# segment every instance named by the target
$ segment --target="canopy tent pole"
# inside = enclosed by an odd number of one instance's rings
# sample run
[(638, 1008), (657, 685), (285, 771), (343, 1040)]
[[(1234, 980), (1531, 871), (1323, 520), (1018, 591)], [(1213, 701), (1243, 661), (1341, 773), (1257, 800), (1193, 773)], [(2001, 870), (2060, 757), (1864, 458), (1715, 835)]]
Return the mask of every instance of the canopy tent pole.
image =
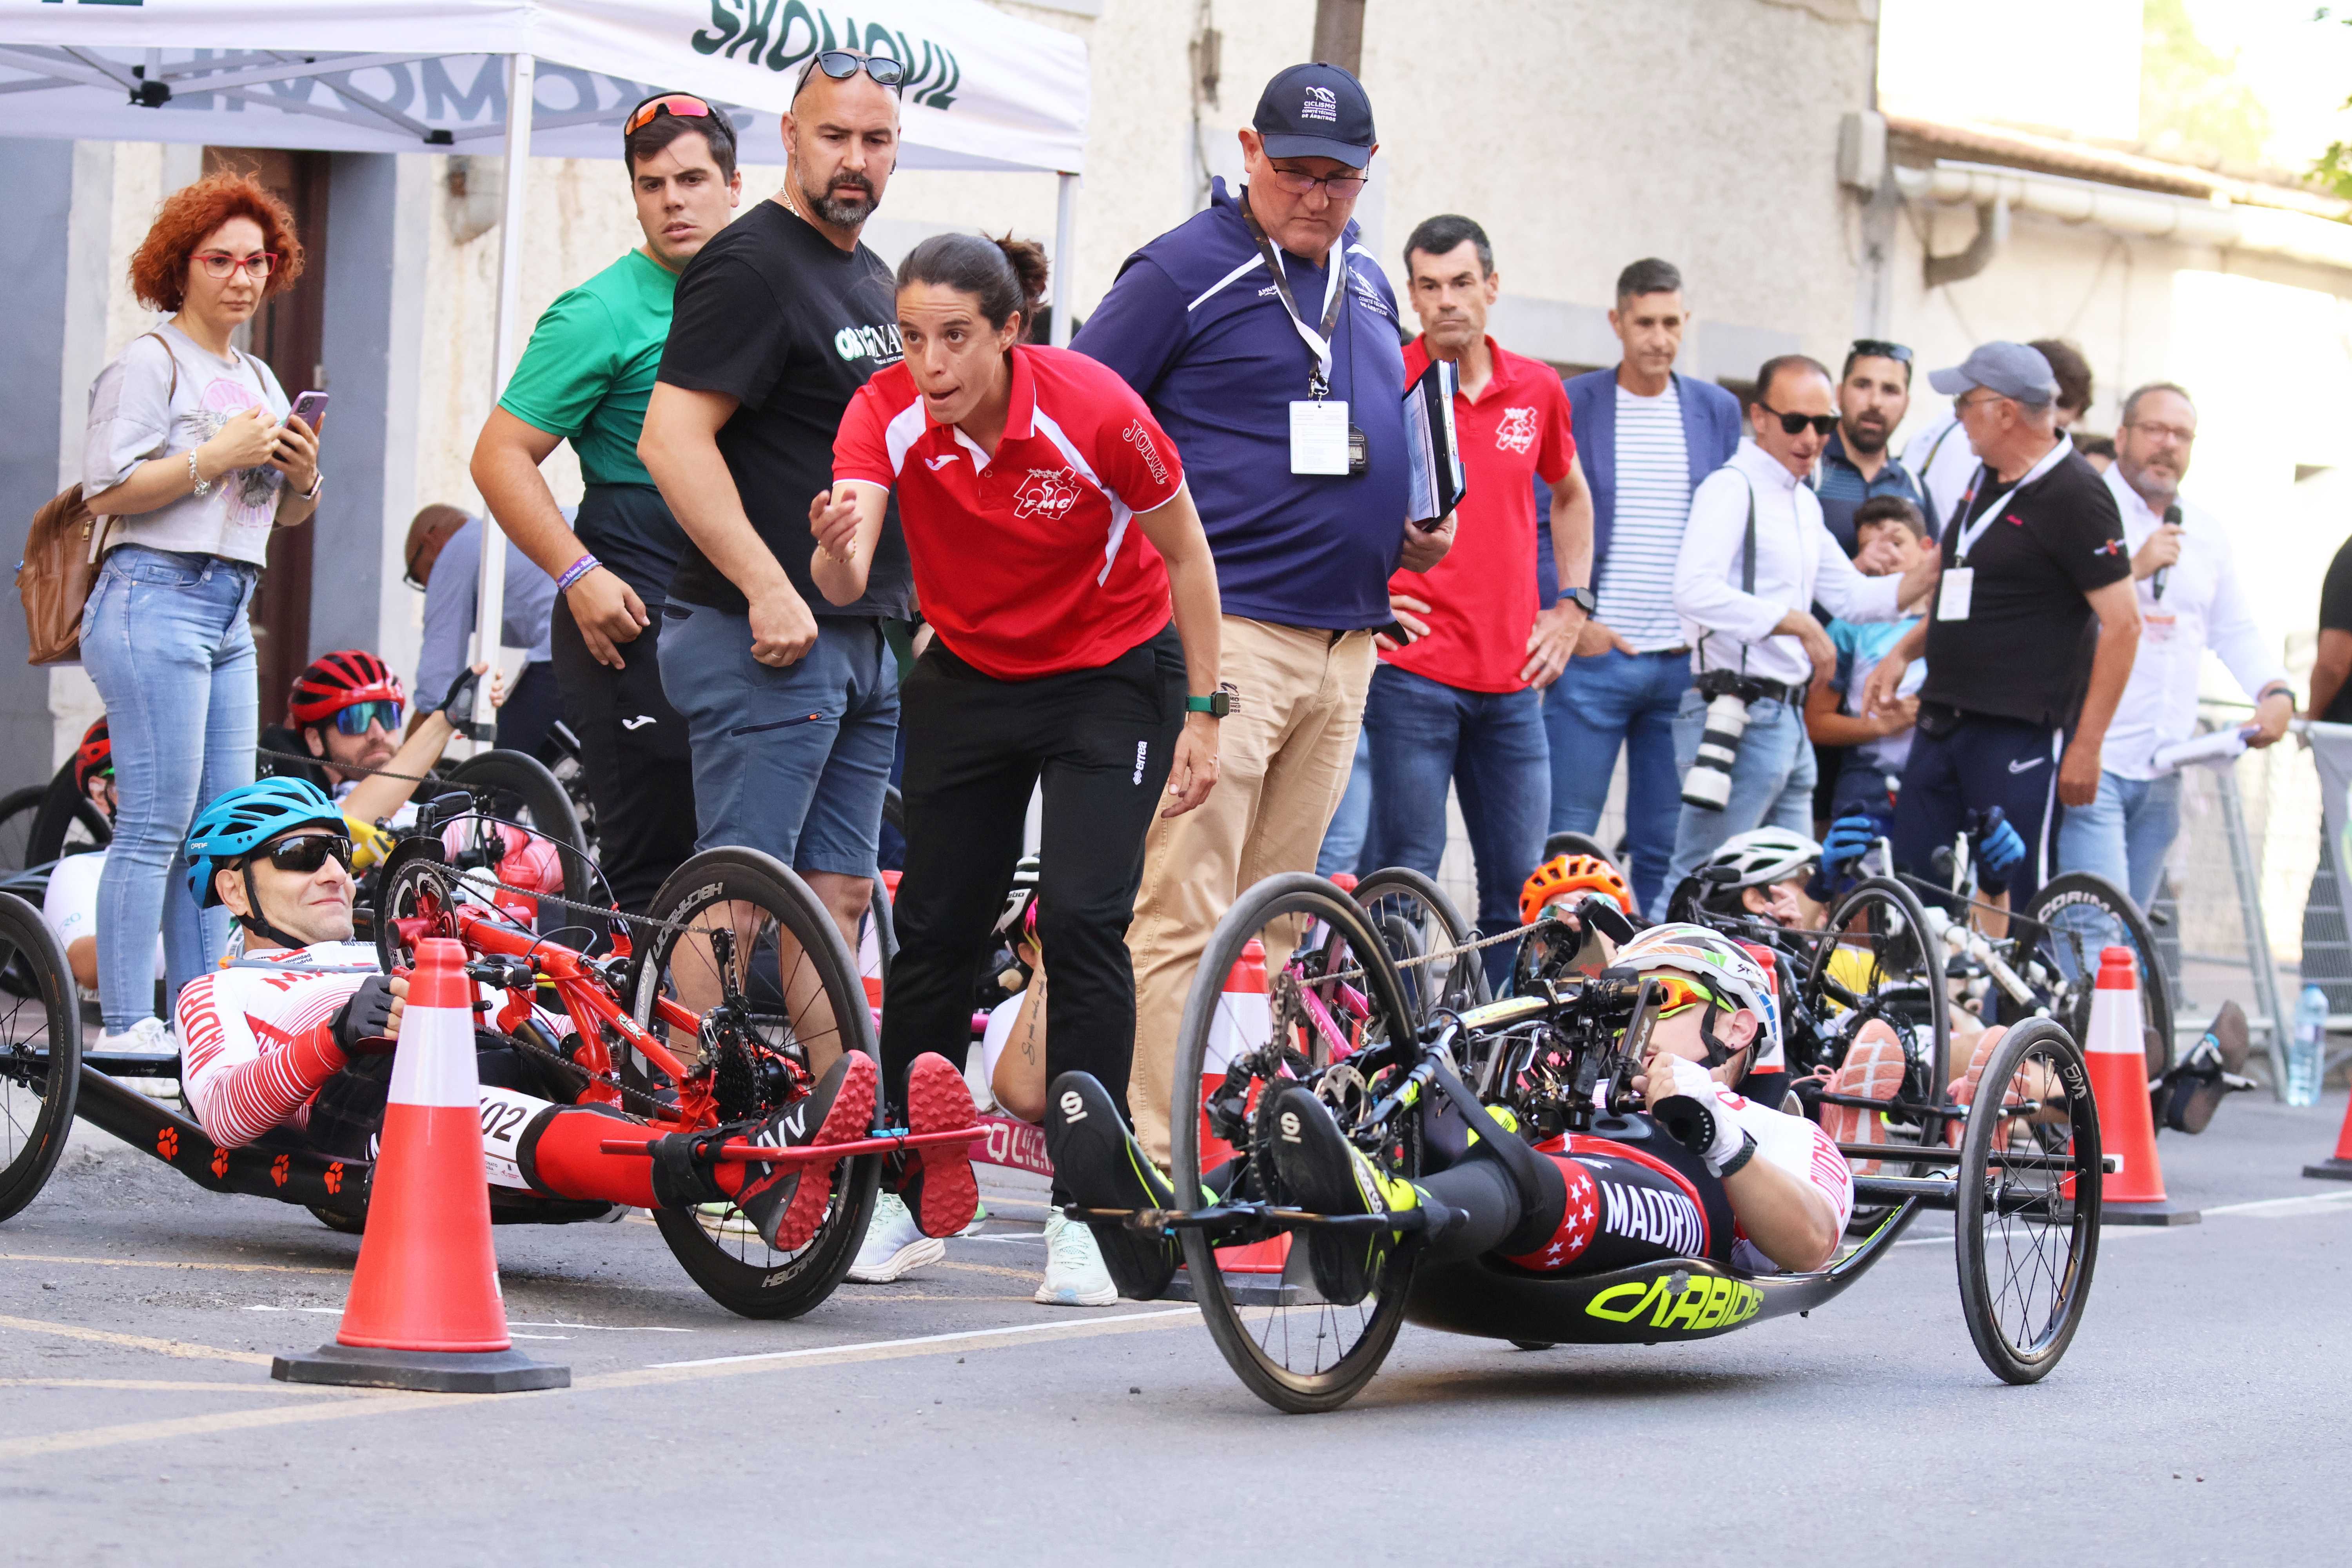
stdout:
[(1066, 348), (1073, 335), (1075, 294), (1072, 277), (1076, 203), (1080, 176), (1071, 173), (1057, 174), (1057, 204), (1055, 241), (1051, 258), (1053, 312), (1051, 345)]
[[(519, 357), (520, 234), (524, 219), (534, 102), (535, 57), (525, 52), (509, 56), (504, 151), (499, 271), (491, 363), (491, 403), (494, 407)], [(486, 517), (483, 524), (478, 578), (478, 660), (488, 662), (496, 671), (502, 642), (504, 573), (508, 542), (502, 530)], [(476, 725), (473, 739), (488, 742), (495, 733), (494, 722), (486, 716)], [(419, 693), (419, 700), (435, 700), (438, 693)]]

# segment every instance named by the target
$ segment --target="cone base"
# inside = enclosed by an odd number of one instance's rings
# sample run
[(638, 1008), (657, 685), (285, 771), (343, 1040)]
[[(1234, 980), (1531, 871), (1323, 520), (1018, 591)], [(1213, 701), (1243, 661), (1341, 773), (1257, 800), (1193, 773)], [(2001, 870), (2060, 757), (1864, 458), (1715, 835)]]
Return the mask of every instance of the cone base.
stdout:
[(2179, 1205), (2168, 1200), (2137, 1201), (2104, 1199), (2101, 1207), (2102, 1223), (2108, 1226), (2175, 1226), (2201, 1223), (2201, 1211)]
[(569, 1366), (544, 1364), (513, 1350), (486, 1352), (437, 1352), (351, 1347), (330, 1342), (308, 1355), (274, 1357), (270, 1373), (274, 1380), (300, 1384), (329, 1384), (456, 1394), (494, 1394), (567, 1387), (572, 1384)]
[(2307, 1178), (2330, 1179), (2352, 1181), (2352, 1159), (2332, 1157), (2320, 1163), (2305, 1166), (2302, 1174)]

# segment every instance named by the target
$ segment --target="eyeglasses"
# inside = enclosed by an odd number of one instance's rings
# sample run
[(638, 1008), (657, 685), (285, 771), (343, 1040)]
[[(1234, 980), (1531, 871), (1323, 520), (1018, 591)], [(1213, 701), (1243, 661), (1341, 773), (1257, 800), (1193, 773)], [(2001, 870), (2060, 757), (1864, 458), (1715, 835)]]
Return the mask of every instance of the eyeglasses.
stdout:
[(404, 704), (398, 700), (384, 699), (359, 702), (340, 710), (333, 715), (335, 727), (340, 733), (351, 737), (365, 736), (372, 723), (380, 723), (388, 733), (397, 731), (403, 722)]
[(1360, 194), (1369, 177), (1361, 171), (1351, 170), (1328, 176), (1317, 176), (1303, 171), (1269, 163), (1269, 180), (1279, 189), (1297, 196), (1307, 196), (1318, 186), (1323, 187), (1330, 198), (1337, 200), (1351, 199)]
[(2193, 427), (2186, 427), (2148, 421), (2133, 421), (2126, 427), (2138, 430), (2158, 439), (2167, 438), (2179, 445), (2186, 446), (2192, 445), (2198, 434)]
[(1836, 427), (1839, 422), (1837, 415), (1807, 416), (1802, 414), (1781, 412), (1759, 401), (1756, 406), (1777, 417), (1784, 433), (1792, 437), (1799, 435), (1810, 426), (1818, 436), (1827, 437)]
[(1973, 391), (1956, 400), (1953, 405), (1956, 414), (1966, 409), (1986, 406), (1990, 404), (2008, 400), (2004, 395), (1994, 393), (1984, 398), (1976, 398)]
[(349, 873), (354, 854), (349, 838), (340, 835), (305, 834), (280, 839), (268, 846), (265, 852), (271, 866), (279, 871), (306, 876), (317, 873), (331, 856)]
[(255, 279), (265, 279), (270, 276), (278, 259), (276, 253), (263, 251), (238, 258), (224, 251), (199, 252), (193, 258), (201, 263), (208, 276), (216, 279), (226, 279), (241, 268)]
[(794, 98), (806, 86), (814, 71), (821, 69), (828, 77), (836, 80), (848, 80), (862, 70), (877, 84), (887, 88), (896, 88), (905, 80), (905, 68), (901, 62), (887, 56), (876, 57), (848, 50), (826, 50), (814, 55), (803, 65), (794, 87)]
[(1881, 357), (1892, 360), (1908, 366), (1913, 363), (1913, 351), (1909, 346), (1884, 340), (1863, 338), (1853, 341), (1850, 346), (1851, 357)]

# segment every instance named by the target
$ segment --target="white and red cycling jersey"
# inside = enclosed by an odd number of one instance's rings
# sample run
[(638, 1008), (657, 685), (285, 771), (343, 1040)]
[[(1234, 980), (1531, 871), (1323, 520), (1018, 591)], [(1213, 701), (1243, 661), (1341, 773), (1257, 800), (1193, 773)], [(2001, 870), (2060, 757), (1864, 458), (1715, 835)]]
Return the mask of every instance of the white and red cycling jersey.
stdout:
[(184, 1089), (199, 1121), (218, 1145), (241, 1147), (279, 1125), (302, 1126), (310, 1101), (329, 1078), (348, 1064), (348, 1054), (333, 1039), (333, 1018), (370, 973), (380, 973), (375, 948), (358, 942), (327, 942), (243, 960), (192, 981), (180, 994), (176, 1009)]

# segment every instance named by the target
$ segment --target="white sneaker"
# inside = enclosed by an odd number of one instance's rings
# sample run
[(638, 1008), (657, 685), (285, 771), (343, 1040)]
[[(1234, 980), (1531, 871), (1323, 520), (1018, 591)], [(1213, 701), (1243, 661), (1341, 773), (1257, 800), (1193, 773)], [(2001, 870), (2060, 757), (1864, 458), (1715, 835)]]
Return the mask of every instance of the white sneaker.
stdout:
[(1056, 1210), (1049, 1214), (1043, 1231), (1048, 1252), (1045, 1274), (1033, 1299), (1036, 1303), (1066, 1306), (1103, 1306), (1114, 1304), (1119, 1298), (1091, 1231), (1084, 1223), (1071, 1220)]
[(847, 1279), (866, 1283), (892, 1282), (917, 1268), (943, 1259), (946, 1252), (945, 1240), (923, 1235), (901, 1197), (886, 1190), (878, 1194), (872, 1217), (857, 1255), (847, 1272)]
[(120, 1034), (103, 1033), (90, 1048), (95, 1053), (163, 1058), (178, 1056), (178, 1043), (163, 1019), (151, 1016), (139, 1020), (129, 1029)]

